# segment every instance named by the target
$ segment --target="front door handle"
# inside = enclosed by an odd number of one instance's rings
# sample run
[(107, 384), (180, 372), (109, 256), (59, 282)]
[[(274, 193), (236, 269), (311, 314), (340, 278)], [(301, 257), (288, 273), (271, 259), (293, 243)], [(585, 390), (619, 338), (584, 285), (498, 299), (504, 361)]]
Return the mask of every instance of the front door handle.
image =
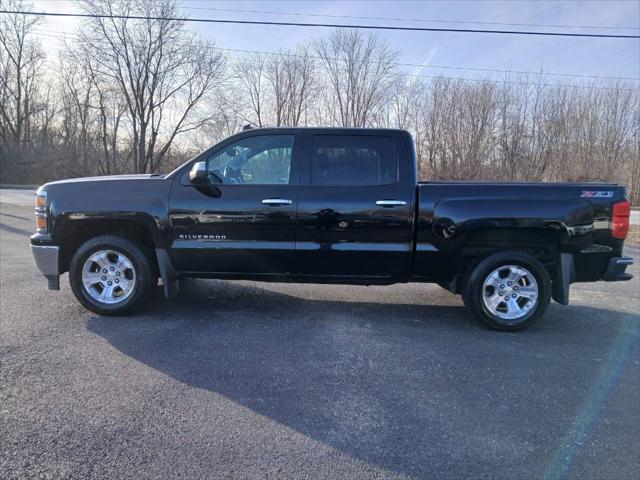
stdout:
[(290, 205), (294, 202), (293, 201), (288, 199), (274, 198), (267, 198), (269, 199), (264, 199), (262, 200), (262, 204), (275, 206), (282, 205)]
[(378, 200), (377, 202), (376, 200), (376, 205), (384, 207), (389, 207), (404, 206), (408, 205), (406, 201), (394, 200)]

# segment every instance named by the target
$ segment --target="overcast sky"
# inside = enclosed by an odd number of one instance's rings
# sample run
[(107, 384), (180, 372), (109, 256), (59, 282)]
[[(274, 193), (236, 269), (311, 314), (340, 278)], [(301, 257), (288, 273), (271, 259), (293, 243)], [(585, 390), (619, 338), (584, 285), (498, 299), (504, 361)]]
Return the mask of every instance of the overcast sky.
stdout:
[[(268, 20), (312, 23), (377, 24), (461, 28), (509, 29), (630, 34), (638, 35), (640, 24), (640, 0), (578, 1), (541, 1), (519, 0), (485, 1), (450, 0), (446, 1), (306, 1), (217, 1), (182, 1), (185, 12), (191, 17)], [(405, 71), (415, 74), (472, 77), (484, 74), (469, 70), (434, 68), (440, 66), (489, 69), (539, 71), (587, 75), (640, 77), (640, 39), (600, 39), (453, 33), (379, 31), (393, 47), (401, 52), (400, 63), (425, 64), (425, 68), (403, 67)], [(249, 50), (275, 51), (293, 46), (299, 42), (316, 38), (328, 32), (326, 28), (191, 23), (187, 25), (214, 39), (219, 47)], [(80, 10), (73, 0), (38, 0), (33, 2), (36, 10), (73, 12)], [(49, 17), (41, 27), (41, 31), (70, 32), (76, 28), (78, 20)], [(450, 20), (470, 22), (490, 22), (565, 25), (561, 28), (428, 22), (419, 20)], [(402, 20), (351, 18), (339, 18), (319, 15), (398, 18)], [(42, 37), (48, 48), (55, 52), (58, 43), (51, 37)], [(264, 13), (227, 12), (216, 9), (256, 10)], [(576, 78), (550, 77), (559, 80), (575, 82), (581, 80)], [(608, 29), (593, 27), (626, 27), (632, 30)], [(500, 74), (492, 73), (492, 78), (500, 78)], [(586, 26), (572, 29), (567, 26)]]

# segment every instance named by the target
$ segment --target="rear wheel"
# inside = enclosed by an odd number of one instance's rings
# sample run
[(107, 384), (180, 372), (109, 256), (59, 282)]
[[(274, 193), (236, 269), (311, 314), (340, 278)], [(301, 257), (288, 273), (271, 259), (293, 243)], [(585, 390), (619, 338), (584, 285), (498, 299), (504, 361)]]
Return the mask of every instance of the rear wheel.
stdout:
[(468, 277), (463, 295), (465, 304), (481, 322), (493, 329), (508, 331), (518, 331), (528, 327), (541, 317), (550, 303), (551, 285), (549, 274), (541, 263), (530, 255), (520, 252), (500, 252), (486, 258), (477, 264)]
[(94, 312), (103, 315), (122, 315), (128, 313), (145, 302), (152, 291), (153, 279), (150, 257), (141, 247), (122, 237), (108, 235), (94, 238), (81, 245), (72, 258), (69, 270), (70, 285), (75, 295), (82, 305)]

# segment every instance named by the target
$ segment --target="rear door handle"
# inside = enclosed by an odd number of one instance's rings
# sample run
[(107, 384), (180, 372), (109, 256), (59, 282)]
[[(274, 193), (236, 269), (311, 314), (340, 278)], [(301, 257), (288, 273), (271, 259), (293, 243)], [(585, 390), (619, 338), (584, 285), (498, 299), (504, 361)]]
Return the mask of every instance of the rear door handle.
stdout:
[(408, 205), (406, 201), (396, 200), (378, 200), (377, 202), (376, 200), (376, 205), (384, 207), (389, 207), (404, 206)]
[(263, 199), (261, 204), (277, 206), (280, 205), (290, 205), (294, 202), (293, 201), (288, 199), (274, 198), (270, 198), (266, 199)]

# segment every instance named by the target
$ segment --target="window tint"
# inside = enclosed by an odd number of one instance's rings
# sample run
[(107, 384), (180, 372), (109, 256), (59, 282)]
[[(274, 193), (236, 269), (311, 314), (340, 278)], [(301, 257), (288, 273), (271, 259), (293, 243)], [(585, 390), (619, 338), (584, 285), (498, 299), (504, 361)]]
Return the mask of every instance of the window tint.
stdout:
[(242, 139), (208, 158), (207, 165), (209, 171), (221, 180), (225, 184), (288, 184), (290, 180), (294, 135), (265, 135)]
[(316, 185), (332, 185), (359, 186), (391, 184), (397, 182), (397, 163), (394, 152), (394, 145), (391, 138), (382, 136), (315, 135), (313, 138), (311, 160), (311, 184)]

